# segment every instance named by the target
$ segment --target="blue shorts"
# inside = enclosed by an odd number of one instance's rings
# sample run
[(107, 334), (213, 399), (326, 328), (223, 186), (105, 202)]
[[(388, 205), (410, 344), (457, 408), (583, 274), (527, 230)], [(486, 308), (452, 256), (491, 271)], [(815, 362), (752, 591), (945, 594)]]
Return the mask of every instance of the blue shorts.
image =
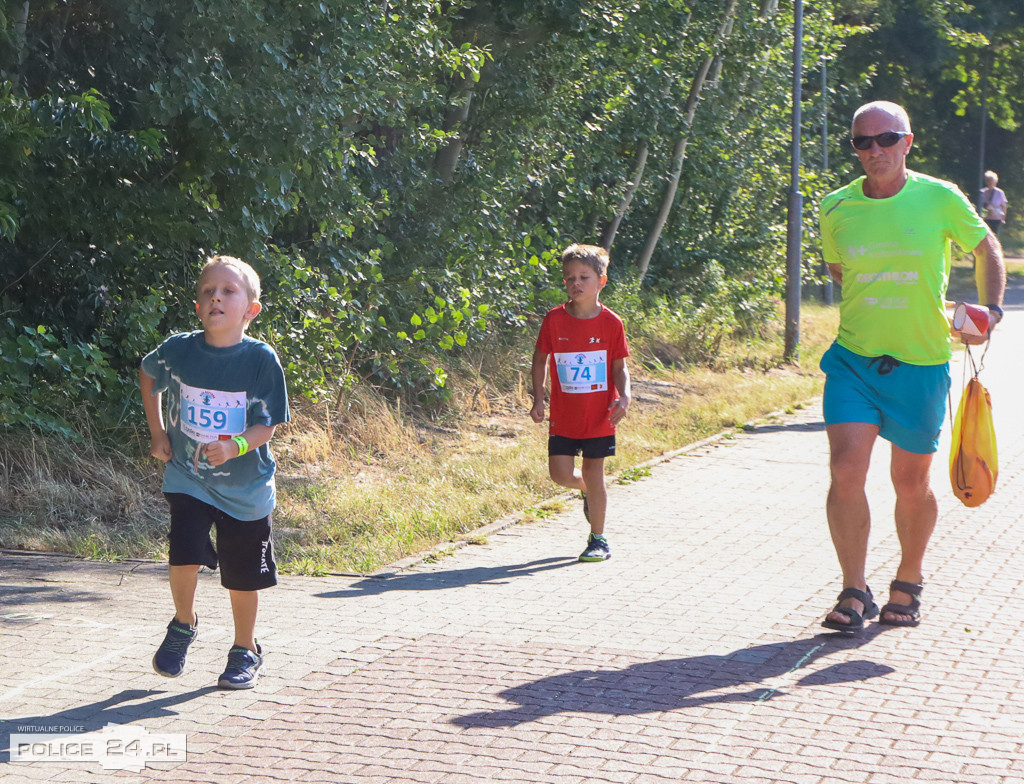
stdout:
[(882, 437), (906, 451), (918, 454), (936, 453), (950, 388), (949, 363), (927, 366), (899, 362), (891, 357), (864, 357), (834, 343), (821, 359), (820, 368), (826, 375), (823, 404), (825, 425), (856, 422), (878, 425)]

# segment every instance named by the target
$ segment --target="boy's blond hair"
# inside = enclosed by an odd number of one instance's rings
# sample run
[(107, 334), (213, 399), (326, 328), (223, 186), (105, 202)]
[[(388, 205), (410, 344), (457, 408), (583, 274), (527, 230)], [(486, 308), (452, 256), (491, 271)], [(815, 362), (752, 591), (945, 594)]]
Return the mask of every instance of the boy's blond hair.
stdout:
[(581, 262), (591, 267), (600, 276), (605, 276), (610, 262), (609, 254), (607, 250), (599, 246), (580, 244), (572, 244), (562, 253), (561, 262), (563, 266), (571, 261)]
[(201, 270), (199, 280), (201, 280), (203, 275), (211, 266), (225, 266), (235, 270), (243, 280), (250, 303), (259, 301), (261, 293), (261, 284), (259, 276), (249, 264), (238, 258), (226, 255), (217, 255), (208, 259)]

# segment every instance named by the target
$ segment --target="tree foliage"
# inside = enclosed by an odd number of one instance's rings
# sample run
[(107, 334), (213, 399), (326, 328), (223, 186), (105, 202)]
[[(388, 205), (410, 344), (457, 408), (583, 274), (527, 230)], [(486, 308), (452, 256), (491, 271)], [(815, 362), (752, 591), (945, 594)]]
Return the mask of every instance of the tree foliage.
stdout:
[[(724, 325), (756, 327), (782, 282), (790, 107), (792, 9), (770, 0), (288, 0), (0, 0), (0, 422), (74, 433), (74, 410), (84, 404), (103, 429), (137, 415), (133, 380), (140, 357), (170, 332), (194, 328), (192, 287), (201, 258), (216, 251), (245, 257), (262, 274), (266, 306), (253, 329), (280, 350), (294, 391), (321, 398), (362, 379), (427, 401), (447, 395), (438, 357), (478, 341), (484, 333), (515, 334), (559, 298), (557, 252), (571, 241), (612, 243), (613, 277), (624, 292), (637, 292), (638, 260), (655, 234), (639, 303), (712, 309)], [(830, 118), (841, 124), (856, 101), (876, 94), (904, 101), (935, 130), (934, 142), (921, 141), (927, 162), (960, 166), (937, 145), (977, 108), (984, 76), (993, 121), (1011, 133), (1020, 119), (1020, 18), (1013, 0), (992, 0), (982, 18), (961, 0), (848, 0), (817, 4), (805, 23), (808, 63), (830, 62)], [(836, 182), (811, 166), (804, 183), (809, 203)], [(915, 46), (893, 46), (910, 24)], [(821, 98), (808, 89), (807, 108)]]
[[(960, 0), (847, 0), (839, 5), (838, 21), (856, 27), (856, 33), (836, 55), (831, 81), (833, 118), (844, 131), (855, 106), (864, 100), (889, 99), (906, 105), (916, 132), (913, 166), (954, 181), (969, 195), (975, 195), (983, 168), (991, 168), (1008, 175), (1001, 184), (1019, 206), (1024, 198), (1024, 182), (1014, 175), (1024, 157), (1024, 136), (1019, 132), (1024, 114), (1024, 9), (1018, 0), (993, 0), (983, 3)], [(986, 131), (982, 157), (982, 128)]]

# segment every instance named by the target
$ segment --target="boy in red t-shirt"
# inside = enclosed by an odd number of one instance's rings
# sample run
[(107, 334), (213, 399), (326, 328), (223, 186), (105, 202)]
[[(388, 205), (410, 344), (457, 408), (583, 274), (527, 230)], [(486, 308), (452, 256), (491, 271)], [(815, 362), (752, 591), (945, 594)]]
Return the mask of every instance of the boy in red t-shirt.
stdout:
[[(532, 361), (533, 405), (529, 416), (538, 424), (544, 421), (544, 393), (550, 356), (551, 377), (549, 446), (549, 475), (558, 485), (582, 491), (584, 502), (584, 514), (592, 527), (586, 548), (578, 559), (582, 561), (603, 561), (610, 557), (610, 549), (604, 534), (607, 499), (604, 475), (604, 458), (615, 454), (615, 428), (625, 415), (631, 401), (630, 379), (625, 360), (629, 353), (621, 318), (598, 301), (600, 291), (607, 284), (608, 252), (601, 247), (573, 244), (562, 255), (563, 275), (570, 301), (549, 311), (541, 327)], [(574, 468), (576, 455), (582, 455), (582, 470)]]

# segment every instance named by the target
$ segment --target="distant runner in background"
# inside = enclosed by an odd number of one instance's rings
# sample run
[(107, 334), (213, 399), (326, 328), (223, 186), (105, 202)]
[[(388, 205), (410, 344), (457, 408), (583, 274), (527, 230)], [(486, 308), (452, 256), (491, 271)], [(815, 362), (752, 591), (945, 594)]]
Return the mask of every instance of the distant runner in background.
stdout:
[(1008, 201), (1004, 191), (997, 187), (998, 183), (998, 174), (990, 170), (984, 173), (986, 186), (981, 193), (984, 220), (994, 234), (998, 235), (999, 229), (1005, 222)]

